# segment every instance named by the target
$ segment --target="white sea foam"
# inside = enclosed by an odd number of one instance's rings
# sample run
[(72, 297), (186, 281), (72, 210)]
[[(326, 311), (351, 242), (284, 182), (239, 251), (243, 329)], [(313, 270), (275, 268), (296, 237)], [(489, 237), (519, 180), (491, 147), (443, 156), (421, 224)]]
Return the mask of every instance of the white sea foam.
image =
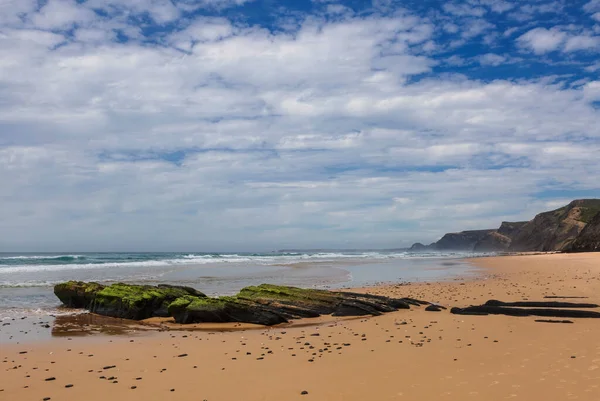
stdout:
[(67, 254), (65, 255), (30, 255), (8, 256), (0, 256), (0, 260), (42, 260), (46, 259), (48, 260), (70, 258), (84, 258), (84, 255), (80, 255), (72, 254), (74, 255)]
[[(133, 268), (155, 268), (173, 266), (201, 264), (241, 264), (284, 265), (310, 261), (329, 261), (357, 259), (362, 260), (366, 259), (379, 260), (402, 258), (444, 258), (451, 257), (455, 258), (477, 256), (471, 253), (450, 252), (446, 253), (432, 253), (422, 254), (402, 252), (395, 253), (375, 252), (351, 253), (329, 252), (319, 252), (318, 253), (290, 254), (258, 255), (223, 254), (189, 254), (170, 259), (159, 259), (139, 261), (123, 261), (92, 263), (39, 264), (0, 265), (0, 275), (15, 273), (46, 272), (74, 270)], [(65, 255), (61, 256), (54, 256), (51, 258), (70, 257), (84, 257), (81, 255)], [(12, 258), (19, 258), (26, 259), (35, 257), (13, 256)], [(34, 258), (43, 258), (48, 256), (37, 256)]]

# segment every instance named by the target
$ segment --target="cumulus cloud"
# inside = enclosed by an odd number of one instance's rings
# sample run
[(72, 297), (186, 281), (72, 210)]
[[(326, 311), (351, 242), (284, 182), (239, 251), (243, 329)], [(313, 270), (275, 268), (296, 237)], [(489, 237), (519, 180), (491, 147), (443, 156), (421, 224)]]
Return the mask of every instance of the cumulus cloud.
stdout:
[(502, 64), (506, 61), (506, 57), (496, 54), (492, 53), (488, 53), (479, 57), (479, 61), (482, 65), (486, 65), (497, 66)]
[(590, 50), (599, 49), (600, 45), (600, 36), (595, 36), (591, 34), (578, 34), (573, 32), (565, 31), (555, 27), (551, 29), (539, 28), (535, 28), (520, 36), (517, 41), (522, 48), (532, 51), (536, 54), (543, 54), (558, 50), (565, 52), (571, 52), (585, 50)]
[[(412, 240), (432, 240), (449, 230), (494, 226), (503, 219), (528, 218), (548, 203), (538, 195), (546, 191), (597, 191), (600, 117), (594, 103), (599, 100), (598, 82), (590, 79), (577, 86), (566, 85), (560, 78), (495, 76), (491, 80), (469, 75), (469, 69), (486, 69), (515, 60), (506, 50), (488, 47), (476, 54), (447, 54), (448, 42), (457, 38), (468, 43), (497, 25), (480, 17), (482, 7), (500, 15), (510, 9), (504, 1), (486, 1), (472, 7), (450, 2), (440, 20), (403, 9), (388, 13), (336, 13), (331, 9), (298, 17), (290, 30), (191, 10), (194, 2), (91, 0), (84, 3), (53, 0), (38, 9), (36, 2), (14, 2), (9, 14), (0, 13), (0, 46), (3, 50), (0, 69), (0, 182), (4, 182), (0, 217), (9, 236), (0, 237), (0, 246), (9, 249), (89, 249), (149, 249), (248, 250), (287, 247), (385, 247), (409, 245)], [(540, 28), (529, 30), (518, 39), (519, 45), (538, 54), (590, 51), (592, 35), (581, 29), (567, 31)], [(152, 30), (135, 20), (144, 14), (152, 22)], [(240, 5), (241, 1), (218, 2), (222, 7)], [(201, 4), (215, 8), (215, 1)]]
[(574, 51), (583, 50), (600, 49), (600, 36), (577, 35), (568, 38), (565, 44), (564, 49), (565, 52), (570, 52)]
[(522, 48), (532, 51), (537, 54), (544, 54), (558, 49), (563, 44), (566, 39), (567, 34), (559, 29), (534, 28), (519, 37), (517, 41)]

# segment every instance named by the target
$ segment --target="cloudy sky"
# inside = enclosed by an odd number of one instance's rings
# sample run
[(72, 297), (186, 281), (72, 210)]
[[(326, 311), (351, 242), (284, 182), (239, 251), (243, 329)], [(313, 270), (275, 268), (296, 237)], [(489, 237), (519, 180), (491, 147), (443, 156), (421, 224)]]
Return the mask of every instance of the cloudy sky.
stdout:
[(402, 247), (417, 241), (432, 242), (448, 231), (497, 227), (502, 220), (530, 219), (537, 212), (557, 207), (577, 197), (600, 197), (600, 0), (471, 0), (451, 1), (417, 0), (312, 0), (0, 0), (0, 251), (131, 250), (270, 250), (288, 247)]

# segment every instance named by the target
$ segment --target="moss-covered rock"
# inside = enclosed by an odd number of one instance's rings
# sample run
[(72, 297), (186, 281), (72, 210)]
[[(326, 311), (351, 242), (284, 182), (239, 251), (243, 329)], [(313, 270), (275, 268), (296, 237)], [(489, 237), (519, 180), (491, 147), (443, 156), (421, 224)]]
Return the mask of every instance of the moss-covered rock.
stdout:
[(58, 298), (67, 306), (78, 308), (85, 308), (100, 315), (139, 320), (155, 316), (168, 317), (168, 305), (177, 299), (186, 296), (197, 298), (206, 297), (206, 295), (190, 287), (165, 285), (153, 286), (118, 283), (107, 286), (96, 283), (88, 283), (72, 281), (56, 285), (54, 291)]
[(95, 298), (96, 293), (104, 288), (103, 285), (93, 282), (69, 281), (55, 285), (54, 290), (55, 294), (65, 306), (75, 308), (88, 308)]
[(207, 298), (197, 299), (193, 297), (184, 297), (173, 302), (169, 307), (169, 313), (179, 323), (220, 322), (241, 322), (270, 325), (286, 322), (290, 319), (313, 317), (329, 314), (336, 316), (351, 316), (374, 315), (397, 310), (410, 308), (410, 304), (423, 304), (423, 302), (407, 299), (395, 299), (379, 296), (346, 292), (338, 292), (263, 284), (258, 286), (245, 287), (234, 297)]
[(96, 283), (72, 282), (55, 285), (55, 293), (64, 304), (73, 307), (86, 308), (90, 311), (101, 315), (138, 320), (156, 316), (162, 317), (173, 316), (178, 323), (225, 322), (241, 322), (265, 325), (272, 325), (286, 322), (292, 319), (314, 317), (327, 314), (338, 316), (351, 316), (376, 315), (426, 303), (408, 298), (395, 299), (381, 296), (344, 292), (336, 292), (265, 284), (243, 288), (236, 296), (210, 298), (193, 288), (167, 285), (150, 286), (119, 283), (106, 286)]
[(285, 315), (264, 307), (257, 303), (235, 297), (203, 298), (185, 297), (182, 299), (178, 299), (169, 306), (169, 313), (174, 317), (176, 322), (180, 323), (223, 322), (242, 322), (259, 324), (264, 325), (272, 325), (285, 322), (287, 321)]
[(96, 296), (89, 311), (107, 316), (138, 320), (156, 316), (161, 317), (168, 317), (168, 307), (172, 302), (181, 297), (188, 296), (193, 296), (196, 298), (207, 297), (198, 291), (188, 287), (166, 286), (147, 286), (118, 283), (104, 288), (96, 293)]

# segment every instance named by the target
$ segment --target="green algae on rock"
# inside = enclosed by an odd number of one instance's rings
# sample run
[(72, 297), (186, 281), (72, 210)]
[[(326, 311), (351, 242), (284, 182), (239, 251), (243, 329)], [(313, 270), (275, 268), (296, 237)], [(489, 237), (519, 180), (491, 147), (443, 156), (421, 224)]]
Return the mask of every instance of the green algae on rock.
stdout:
[(138, 320), (154, 317), (168, 317), (168, 305), (180, 297), (193, 295), (198, 298), (206, 295), (188, 287), (164, 286), (129, 285), (129, 284), (118, 283), (104, 288), (96, 293), (94, 301), (89, 309), (92, 312), (107, 316)]
[(263, 325), (272, 325), (286, 322), (287, 320), (284, 315), (252, 301), (246, 300), (236, 297), (203, 298), (187, 297), (183, 297), (173, 302), (169, 307), (169, 314), (174, 317), (176, 323), (199, 323), (210, 322), (214, 323), (235, 322), (241, 322), (258, 324)]
[(104, 286), (98, 283), (92, 282), (70, 281), (55, 285), (54, 290), (55, 294), (65, 306), (75, 308), (88, 308), (94, 299), (97, 292), (104, 288)]
[(163, 285), (155, 286), (118, 283), (107, 286), (96, 283), (89, 283), (70, 281), (65, 283), (57, 284), (54, 288), (54, 292), (57, 296), (66, 306), (78, 308), (86, 308), (91, 312), (106, 316), (117, 317), (121, 318), (139, 320), (155, 316), (162, 317), (168, 317), (168, 305), (178, 298), (185, 296), (194, 296), (195, 298), (206, 297), (203, 293), (189, 287)]
[(203, 323), (238, 322), (259, 324), (268, 326), (287, 322), (291, 319), (317, 317), (321, 315), (350, 316), (378, 315), (400, 309), (409, 309), (411, 304), (417, 306), (429, 303), (408, 298), (397, 299), (380, 296), (347, 292), (338, 292), (265, 284), (243, 288), (237, 295), (210, 298), (193, 288), (167, 285), (151, 286), (136, 285), (119, 283), (106, 286), (95, 283), (67, 282), (55, 286), (55, 293), (67, 306), (86, 308), (91, 312), (106, 316), (137, 320), (156, 316), (161, 317), (172, 316), (177, 323)]
[(169, 306), (169, 312), (178, 323), (222, 322), (240, 322), (270, 325), (287, 322), (291, 319), (314, 317), (330, 314), (336, 316), (352, 316), (375, 315), (400, 309), (409, 309), (411, 304), (415, 306), (428, 303), (407, 298), (396, 299), (380, 296), (347, 292), (337, 292), (264, 284), (244, 288), (235, 297), (229, 297), (194, 299), (190, 297), (177, 300)]

